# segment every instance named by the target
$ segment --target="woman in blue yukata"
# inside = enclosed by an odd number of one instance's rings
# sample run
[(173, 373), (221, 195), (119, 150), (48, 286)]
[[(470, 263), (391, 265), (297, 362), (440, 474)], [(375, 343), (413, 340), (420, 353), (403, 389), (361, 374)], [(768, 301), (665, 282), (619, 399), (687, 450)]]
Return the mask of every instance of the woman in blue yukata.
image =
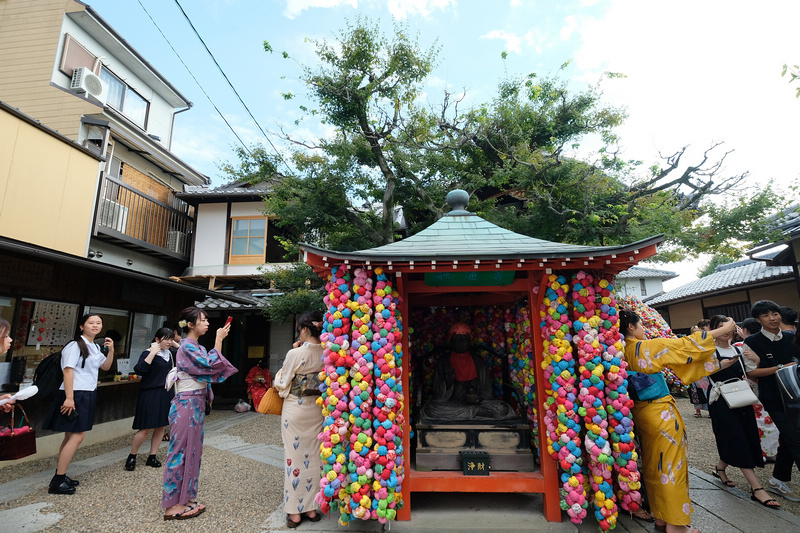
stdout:
[(210, 404), (213, 399), (211, 383), (221, 383), (238, 370), (225, 359), (221, 352), (222, 343), (230, 331), (229, 323), (217, 330), (214, 348), (208, 352), (199, 342), (199, 338), (206, 333), (209, 327), (208, 318), (204, 311), (196, 307), (188, 307), (181, 312), (179, 324), (186, 334), (176, 355), (176, 367), (168, 374), (166, 387), (174, 386), (176, 390), (169, 413), (170, 443), (166, 463), (162, 501), (164, 520), (180, 520), (193, 518), (204, 512), (205, 506), (196, 502), (200, 464), (202, 455), (204, 422), (206, 413), (206, 403)]

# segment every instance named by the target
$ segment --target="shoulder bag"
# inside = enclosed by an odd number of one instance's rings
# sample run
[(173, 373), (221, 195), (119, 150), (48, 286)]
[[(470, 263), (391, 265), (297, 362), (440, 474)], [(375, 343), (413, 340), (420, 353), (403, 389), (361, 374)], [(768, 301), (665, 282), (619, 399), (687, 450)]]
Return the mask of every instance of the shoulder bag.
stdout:
[(788, 423), (792, 428), (796, 430), (800, 429), (800, 375), (798, 375), (798, 369), (800, 369), (800, 365), (789, 365), (777, 370), (776, 376)]
[[(733, 378), (720, 383), (720, 394), (731, 409), (735, 409), (752, 405), (758, 402), (758, 398), (756, 397), (747, 381), (739, 378)], [(739, 362), (745, 376), (747, 375), (740, 355)]]

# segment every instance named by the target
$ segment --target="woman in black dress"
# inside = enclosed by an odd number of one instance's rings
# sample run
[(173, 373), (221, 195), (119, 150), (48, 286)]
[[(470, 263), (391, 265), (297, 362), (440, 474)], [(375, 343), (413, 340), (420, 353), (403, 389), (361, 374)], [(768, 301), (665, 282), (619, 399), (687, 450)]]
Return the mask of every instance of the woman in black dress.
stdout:
[[(715, 337), (716, 354), (720, 361), (727, 359), (739, 359), (736, 363), (708, 376), (710, 384), (709, 393), (709, 412), (719, 455), (719, 459), (713, 475), (729, 488), (734, 486), (724, 471), (728, 465), (738, 467), (751, 487), (751, 499), (767, 507), (777, 509), (781, 506), (765, 492), (755, 474), (754, 467), (764, 467), (764, 459), (762, 453), (754, 409), (752, 405), (734, 409), (730, 408), (717, 390), (720, 384), (732, 378), (744, 379), (744, 373), (758, 366), (758, 358), (755, 354), (751, 355), (755, 360), (743, 356), (737, 347), (730, 345), (735, 333), (732, 332)], [(711, 330), (715, 329), (728, 320), (725, 316), (717, 315), (711, 318)]]
[(133, 428), (138, 430), (133, 439), (130, 454), (125, 463), (125, 469), (131, 471), (136, 468), (136, 455), (152, 429), (150, 451), (146, 465), (156, 468), (163, 466), (156, 457), (165, 429), (169, 422), (168, 417), (171, 401), (174, 393), (172, 389), (166, 390), (165, 383), (167, 375), (174, 365), (173, 355), (169, 348), (174, 347), (174, 331), (170, 328), (161, 328), (156, 333), (155, 338), (149, 349), (143, 352), (134, 368), (135, 373), (142, 376), (133, 424)]

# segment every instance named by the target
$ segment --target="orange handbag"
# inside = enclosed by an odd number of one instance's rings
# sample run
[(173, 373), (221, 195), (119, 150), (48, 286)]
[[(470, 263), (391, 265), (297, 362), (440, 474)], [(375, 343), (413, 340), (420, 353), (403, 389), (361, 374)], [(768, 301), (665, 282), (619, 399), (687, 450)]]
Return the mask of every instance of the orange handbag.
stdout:
[(258, 413), (280, 415), (282, 411), (283, 402), (283, 398), (280, 397), (278, 392), (274, 387), (270, 387), (263, 396), (257, 408)]

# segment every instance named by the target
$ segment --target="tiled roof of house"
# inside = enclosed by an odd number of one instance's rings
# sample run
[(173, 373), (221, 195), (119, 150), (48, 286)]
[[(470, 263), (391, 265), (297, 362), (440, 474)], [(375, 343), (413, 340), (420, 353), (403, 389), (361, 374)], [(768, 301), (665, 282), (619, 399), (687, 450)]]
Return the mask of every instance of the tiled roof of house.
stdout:
[(183, 192), (178, 192), (175, 196), (191, 203), (192, 200), (205, 199), (240, 197), (245, 198), (260, 198), (264, 195), (269, 192), (269, 184), (263, 182), (261, 183), (253, 184), (243, 181), (237, 181), (213, 189), (208, 186), (194, 186), (186, 185)]
[(655, 307), (656, 306), (674, 303), (712, 293), (721, 293), (757, 284), (784, 279), (793, 279), (792, 266), (768, 266), (766, 262), (747, 259), (718, 267), (714, 273), (667, 292), (648, 301), (648, 305)]
[(250, 304), (245, 304), (231, 301), (224, 298), (215, 298), (211, 297), (201, 301), (196, 302), (196, 306), (202, 309), (213, 310), (238, 311), (246, 311), (259, 310), (270, 305), (269, 299), (274, 296), (284, 294), (282, 293), (261, 294), (263, 293), (253, 294), (254, 291), (230, 291), (237, 297), (244, 300), (249, 300)]
[(616, 275), (616, 278), (630, 279), (651, 278), (655, 278), (665, 280), (673, 279), (679, 276), (676, 272), (665, 270), (646, 268), (635, 266)]

